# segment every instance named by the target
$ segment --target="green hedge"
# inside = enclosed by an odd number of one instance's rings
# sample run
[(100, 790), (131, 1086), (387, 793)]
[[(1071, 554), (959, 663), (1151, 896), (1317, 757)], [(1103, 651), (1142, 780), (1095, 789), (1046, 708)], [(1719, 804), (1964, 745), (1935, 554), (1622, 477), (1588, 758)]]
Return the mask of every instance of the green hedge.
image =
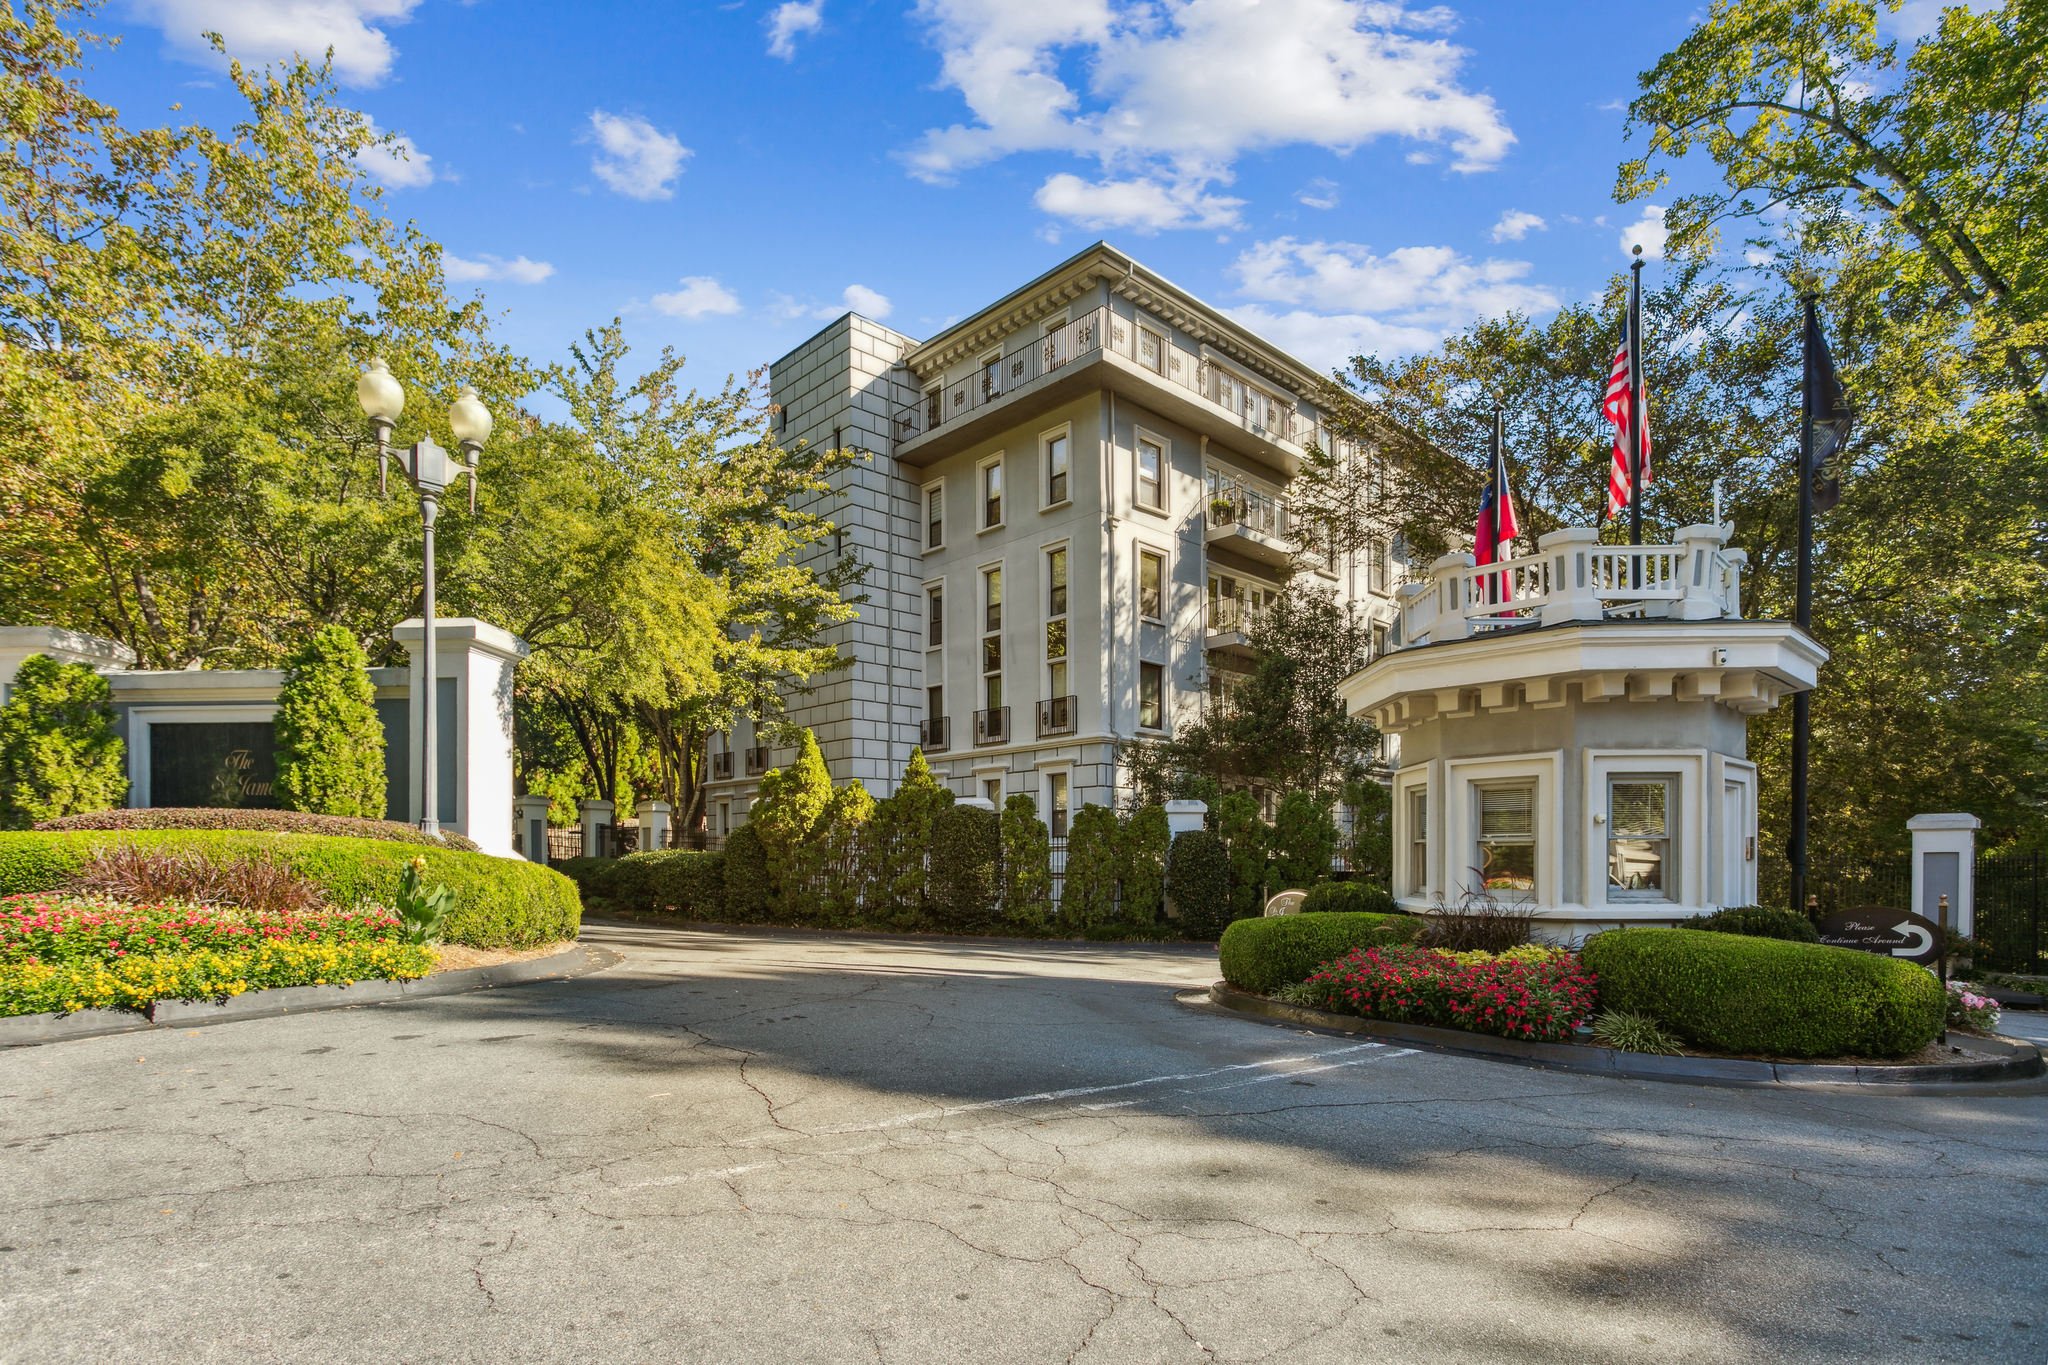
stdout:
[(1684, 927), (1715, 932), (1819, 944), (1821, 936), (1804, 914), (1785, 909), (1774, 909), (1756, 906), (1726, 908), (1688, 922)]
[(0, 895), (55, 890), (98, 849), (123, 844), (243, 857), (267, 855), (320, 883), (335, 903), (392, 903), (402, 868), (415, 855), (427, 859), (426, 885), (446, 884), (455, 898), (443, 931), (445, 941), (479, 948), (532, 947), (576, 937), (582, 908), (576, 884), (550, 869), (520, 860), (378, 840), (251, 831), (0, 832)]
[[(636, 853), (616, 860), (576, 859), (561, 865), (591, 895), (614, 903), (625, 909), (671, 914), (690, 919), (717, 920), (725, 914), (724, 852), (676, 849)], [(580, 863), (593, 864), (588, 867), (571, 867)]]
[(986, 928), (995, 915), (999, 890), (1000, 826), (996, 813), (955, 804), (937, 811), (933, 821), (929, 876), (930, 908), (945, 929), (970, 930)]
[(1362, 947), (1413, 941), (1424, 922), (1411, 916), (1365, 913), (1304, 913), (1293, 915), (1239, 919), (1228, 926), (1220, 939), (1219, 952), (1224, 979), (1237, 989), (1264, 994), (1283, 986), (1302, 982), (1322, 964)]
[(1650, 1015), (1700, 1048), (1723, 1052), (1801, 1057), (1860, 1056), (1885, 1057), (1910, 1055), (1940, 1035), (1945, 1017), (1944, 991), (1932, 974), (1912, 963), (1850, 949), (1689, 929), (1629, 928), (1595, 935), (1581, 949), (1582, 962), (1597, 975), (1601, 1007)]
[(1231, 920), (1231, 874), (1226, 847), (1219, 835), (1207, 830), (1192, 830), (1175, 836), (1169, 846), (1165, 869), (1166, 895), (1181, 930), (1191, 939), (1215, 938)]
[(1301, 908), (1303, 913), (1352, 913), (1397, 914), (1391, 893), (1385, 888), (1374, 883), (1352, 881), (1348, 882), (1326, 882), (1309, 889)]

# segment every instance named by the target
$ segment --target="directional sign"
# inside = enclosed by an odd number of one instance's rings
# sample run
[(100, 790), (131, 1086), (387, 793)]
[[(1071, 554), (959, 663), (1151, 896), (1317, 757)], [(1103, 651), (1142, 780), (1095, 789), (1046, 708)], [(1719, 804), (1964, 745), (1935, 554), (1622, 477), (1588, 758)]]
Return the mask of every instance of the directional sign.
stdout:
[(1269, 899), (1262, 913), (1266, 916), (1292, 915), (1300, 913), (1306, 898), (1306, 892), (1299, 890), (1283, 890)]
[(1875, 907), (1863, 907), (1826, 917), (1817, 925), (1822, 943), (1883, 954), (1928, 965), (1936, 960), (1941, 939), (1941, 927), (1924, 917), (1901, 910)]

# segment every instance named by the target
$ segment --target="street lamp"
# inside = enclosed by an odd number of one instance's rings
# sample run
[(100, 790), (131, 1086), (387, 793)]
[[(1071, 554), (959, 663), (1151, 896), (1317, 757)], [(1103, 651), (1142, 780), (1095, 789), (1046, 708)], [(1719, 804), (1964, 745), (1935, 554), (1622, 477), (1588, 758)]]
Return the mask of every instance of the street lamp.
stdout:
[[(403, 471), (419, 495), (423, 529), (424, 587), (423, 594), (422, 785), (420, 830), (438, 837), (438, 807), (434, 529), (443, 491), (458, 478), (468, 476), (470, 509), (473, 513), (480, 451), (492, 428), (492, 418), (471, 387), (465, 386), (449, 410), (450, 427), (463, 458), (457, 460), (427, 437), (398, 453)], [(391, 432), (404, 404), (404, 391), (382, 359), (373, 359), (357, 382), (357, 397), (377, 439), (381, 493), (385, 492)]]

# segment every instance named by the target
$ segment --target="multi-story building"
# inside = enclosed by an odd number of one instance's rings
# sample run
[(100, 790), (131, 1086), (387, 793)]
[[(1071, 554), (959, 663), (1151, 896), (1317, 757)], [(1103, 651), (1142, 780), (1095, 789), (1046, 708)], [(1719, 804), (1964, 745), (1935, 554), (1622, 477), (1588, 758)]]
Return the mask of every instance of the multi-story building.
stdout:
[[(1390, 622), (1399, 548), (1378, 544), (1336, 558), (1306, 555), (1286, 495), (1311, 446), (1338, 445), (1312, 401), (1319, 374), (1115, 249), (1099, 243), (926, 341), (918, 341), (854, 314), (840, 318), (770, 367), (782, 438), (867, 452), (834, 487), (836, 536), (816, 549), (820, 556), (857, 555), (868, 565), (864, 604), (837, 640), (848, 666), (790, 699), (788, 717), (816, 733), (835, 781), (858, 778), (878, 797), (892, 791), (913, 746), (921, 745), (936, 774), (963, 798), (1031, 794), (1057, 837), (1083, 803), (1115, 804), (1122, 792), (1118, 744), (1169, 734), (1190, 708), (1222, 703), (1250, 665), (1247, 626), (1293, 571), (1311, 572), (1375, 622)], [(707, 813), (714, 836), (742, 821), (760, 774), (783, 760), (748, 726), (713, 741)]]

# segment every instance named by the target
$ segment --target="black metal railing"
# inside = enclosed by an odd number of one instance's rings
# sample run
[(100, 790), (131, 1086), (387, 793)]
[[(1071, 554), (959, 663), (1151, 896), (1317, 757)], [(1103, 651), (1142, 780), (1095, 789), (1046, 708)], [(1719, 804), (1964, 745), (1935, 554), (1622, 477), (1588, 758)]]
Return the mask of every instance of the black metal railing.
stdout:
[(1038, 733), (1041, 737), (1073, 733), (1076, 727), (1077, 698), (1070, 695), (1041, 701), (1038, 706)]
[(745, 751), (745, 771), (748, 776), (758, 776), (766, 772), (770, 766), (770, 752), (768, 746), (752, 746)]
[(712, 780), (722, 781), (732, 779), (734, 772), (733, 754), (729, 750), (711, 754), (711, 768)]
[(1974, 868), (1974, 936), (1982, 947), (1975, 964), (1992, 970), (2030, 974), (2048, 971), (2048, 939), (2044, 939), (2044, 879), (2048, 879), (2048, 858), (2039, 852), (1978, 856)]
[(546, 832), (547, 858), (551, 864), (582, 856), (583, 846), (582, 832), (580, 828), (550, 829)]
[(978, 745), (988, 745), (1006, 743), (1010, 736), (1010, 707), (991, 708), (974, 712), (974, 742)]
[(920, 722), (920, 747), (929, 752), (942, 752), (950, 748), (950, 724), (949, 717), (941, 716), (926, 719)]

